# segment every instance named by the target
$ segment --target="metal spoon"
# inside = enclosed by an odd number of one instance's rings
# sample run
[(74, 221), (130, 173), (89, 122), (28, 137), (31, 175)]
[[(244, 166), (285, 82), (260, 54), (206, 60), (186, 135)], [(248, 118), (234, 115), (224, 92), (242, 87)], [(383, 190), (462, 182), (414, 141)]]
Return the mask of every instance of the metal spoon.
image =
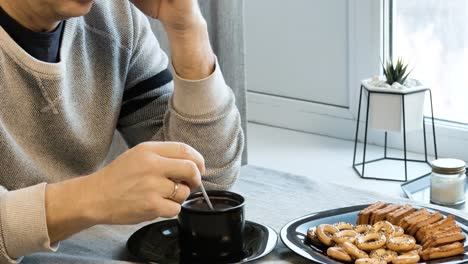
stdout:
[(203, 184), (201, 184), (200, 187), (203, 194), (204, 199), (208, 205), (211, 210), (214, 210), (213, 206), (208, 196)]

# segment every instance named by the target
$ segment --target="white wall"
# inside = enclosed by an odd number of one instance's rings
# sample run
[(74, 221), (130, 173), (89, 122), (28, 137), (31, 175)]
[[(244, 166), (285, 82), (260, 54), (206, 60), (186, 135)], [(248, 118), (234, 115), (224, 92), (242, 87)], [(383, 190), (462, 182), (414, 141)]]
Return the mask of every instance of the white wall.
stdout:
[(247, 74), (247, 87), (249, 91), (294, 98), (320, 103), (348, 107), (348, 52), (348, 0), (296, 0), (292, 1), (276, 0), (252, 0), (245, 3), (246, 12)]
[(374, 0), (296, 0), (288, 2), (279, 0), (255, 0), (246, 2), (246, 52), (248, 100), (248, 120), (253, 122), (346, 139), (354, 138), (356, 112), (360, 80), (379, 68), (380, 48), (379, 44), (380, 28), (379, 20), (380, 1)]

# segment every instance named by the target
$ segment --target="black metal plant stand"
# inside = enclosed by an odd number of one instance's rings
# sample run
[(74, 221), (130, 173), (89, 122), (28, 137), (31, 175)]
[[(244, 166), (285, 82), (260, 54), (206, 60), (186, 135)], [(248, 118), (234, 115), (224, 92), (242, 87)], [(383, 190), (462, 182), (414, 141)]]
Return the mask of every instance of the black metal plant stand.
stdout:
[[(372, 91), (363, 85), (361, 85), (359, 103), (356, 130), (353, 161), (353, 167), (356, 172), (361, 178), (366, 179), (382, 180), (404, 182), (408, 181), (408, 162), (412, 162), (427, 163), (430, 167), (431, 165), (428, 160), (427, 144), (426, 135), (425, 121), (427, 117), (423, 117), (423, 127), (424, 143), (425, 159), (423, 160), (408, 159), (407, 156), (406, 122), (405, 111), (405, 95), (413, 94), (416, 93), (429, 92), (431, 107), (431, 116), (433, 135), (435, 159), (438, 159), (437, 149), (435, 129), (432, 96), (431, 89), (426, 89), (405, 93), (401, 93), (388, 91)], [(387, 131), (385, 131), (384, 157), (368, 161), (366, 161), (366, 153), (368, 130), (369, 117), (370, 99), (371, 95), (375, 93), (378, 94), (387, 94), (400, 95), (402, 99), (403, 129), (403, 134), (404, 158), (388, 157), (387, 154)], [(365, 175), (365, 165), (371, 163), (377, 162), (383, 160), (391, 160), (404, 161), (405, 172), (405, 176), (404, 180), (399, 179), (367, 177)], [(360, 119), (363, 90), (367, 90), (367, 103), (365, 127), (363, 157), (361, 163), (356, 163), (356, 156)], [(357, 170), (357, 166), (362, 166), (362, 171)]]

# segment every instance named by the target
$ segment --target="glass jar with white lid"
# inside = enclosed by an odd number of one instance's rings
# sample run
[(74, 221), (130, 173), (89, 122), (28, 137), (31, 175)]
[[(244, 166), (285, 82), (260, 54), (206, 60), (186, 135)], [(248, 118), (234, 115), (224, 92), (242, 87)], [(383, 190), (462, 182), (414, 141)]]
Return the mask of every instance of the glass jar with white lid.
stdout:
[(463, 161), (455, 159), (439, 159), (432, 162), (431, 187), (430, 198), (432, 203), (443, 205), (448, 205), (446, 206), (461, 204), (465, 202), (466, 168), (466, 163)]

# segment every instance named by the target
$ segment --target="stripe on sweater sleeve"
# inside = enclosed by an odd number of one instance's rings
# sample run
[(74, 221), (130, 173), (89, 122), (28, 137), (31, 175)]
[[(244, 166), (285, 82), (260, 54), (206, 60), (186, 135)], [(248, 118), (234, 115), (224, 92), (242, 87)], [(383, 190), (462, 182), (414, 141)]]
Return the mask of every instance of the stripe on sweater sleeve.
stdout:
[(157, 74), (139, 83), (133, 87), (124, 91), (123, 98), (124, 102), (128, 101), (145, 94), (166, 84), (172, 81), (172, 75), (169, 69), (165, 69)]
[(57, 250), (58, 245), (51, 245), (47, 227), (45, 205), (45, 193), (46, 183), (33, 186), (9, 192), (5, 192), (0, 195), (0, 228), (2, 244), (0, 246), (3, 250), (5, 254), (0, 258), (6, 260), (10, 263), (14, 263), (21, 260), (21, 257), (38, 252), (49, 252)]
[(120, 113), (120, 117), (122, 118), (134, 113), (159, 98), (161, 94), (157, 92), (157, 90), (171, 82), (172, 82), (173, 78), (171, 73), (169, 69), (165, 69), (157, 74), (145, 80), (140, 82), (131, 88), (125, 90), (123, 97), (123, 103), (122, 108)]

